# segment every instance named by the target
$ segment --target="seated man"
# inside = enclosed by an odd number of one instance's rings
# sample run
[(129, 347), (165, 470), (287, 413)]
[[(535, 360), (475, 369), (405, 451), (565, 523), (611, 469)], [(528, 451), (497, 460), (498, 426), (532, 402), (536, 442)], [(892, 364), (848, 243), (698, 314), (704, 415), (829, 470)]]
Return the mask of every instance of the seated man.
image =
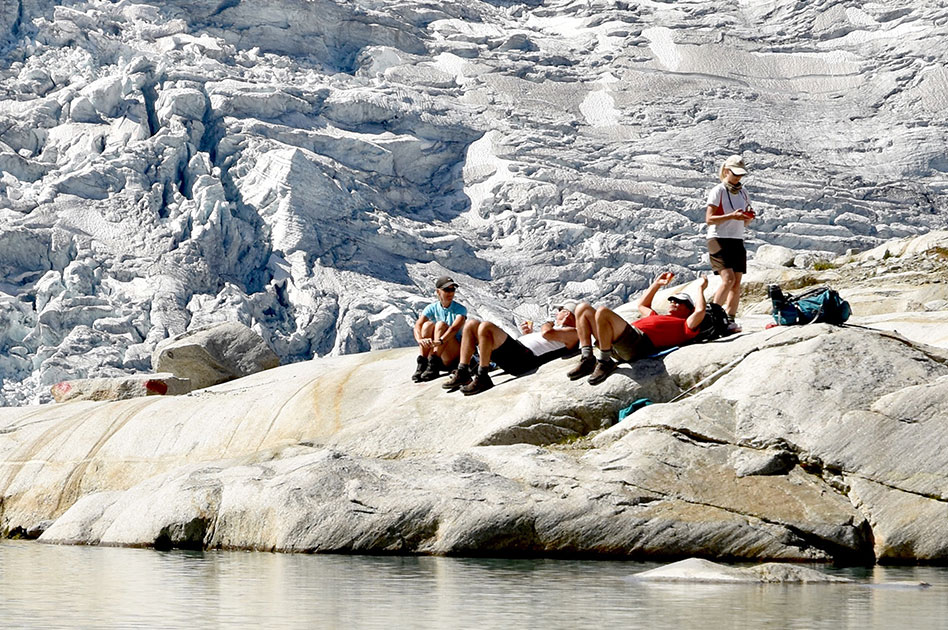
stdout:
[[(557, 307), (555, 321), (542, 324), (539, 331), (534, 332), (532, 322), (524, 322), (520, 328), (522, 335), (516, 340), (492, 322), (470, 320), (464, 327), (458, 368), (443, 386), (451, 391), (460, 387), (463, 394), (468, 395), (476, 394), (491, 388), (493, 384), (488, 372), (491, 360), (508, 373), (517, 376), (533, 370), (543, 363), (560, 355), (565, 350), (575, 348), (578, 340), (574, 311), (576, 306), (576, 301), (568, 301)], [(470, 363), (476, 348), (479, 356), (479, 366), (476, 372), (471, 371)]]
[[(659, 314), (651, 308), (652, 301), (659, 289), (668, 285), (674, 276), (672, 272), (663, 272), (650, 286), (637, 304), (642, 317), (630, 323), (605, 306), (595, 310), (593, 328), (588, 324), (593, 308), (585, 302), (577, 307), (578, 332), (582, 353), (578, 364), (567, 374), (571, 381), (589, 375), (588, 382), (593, 385), (600, 383), (619, 367), (617, 361), (629, 363), (649, 356), (660, 350), (683, 344), (698, 335), (700, 323), (704, 320), (706, 303), (703, 293), (708, 283), (706, 276), (701, 279), (699, 292), (695, 301), (686, 293), (678, 293), (668, 298), (670, 307), (668, 316)], [(591, 337), (594, 333), (599, 345), (594, 358)]]
[(440, 372), (457, 359), (460, 349), (460, 342), (467, 309), (459, 303), (454, 301), (455, 293), (458, 285), (450, 276), (441, 276), (436, 283), (436, 293), (438, 300), (428, 305), (417, 319), (413, 329), (414, 337), (419, 347), (416, 370), (411, 379), (416, 382), (433, 380), (439, 376)]

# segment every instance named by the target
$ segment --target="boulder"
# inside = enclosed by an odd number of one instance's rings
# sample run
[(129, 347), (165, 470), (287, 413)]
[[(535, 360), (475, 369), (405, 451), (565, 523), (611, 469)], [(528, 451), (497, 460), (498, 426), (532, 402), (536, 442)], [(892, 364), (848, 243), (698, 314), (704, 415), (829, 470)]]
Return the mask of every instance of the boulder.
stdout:
[(168, 372), (180, 378), (189, 380), (194, 389), (200, 389), (273, 368), (280, 364), (279, 358), (259, 335), (246, 326), (238, 323), (229, 322), (196, 329), (162, 342), (155, 349), (152, 358), (153, 368), (159, 372)]
[(193, 388), (189, 380), (180, 378), (168, 373), (132, 375), (122, 377), (79, 379), (60, 382), (50, 388), (55, 402), (63, 402), (84, 400), (103, 401), (122, 400), (144, 396), (165, 395), (181, 395), (190, 392)]
[(788, 267), (793, 266), (794, 260), (798, 253), (789, 248), (776, 245), (763, 244), (759, 247), (755, 253), (753, 261), (759, 264), (776, 266), (781, 267)]

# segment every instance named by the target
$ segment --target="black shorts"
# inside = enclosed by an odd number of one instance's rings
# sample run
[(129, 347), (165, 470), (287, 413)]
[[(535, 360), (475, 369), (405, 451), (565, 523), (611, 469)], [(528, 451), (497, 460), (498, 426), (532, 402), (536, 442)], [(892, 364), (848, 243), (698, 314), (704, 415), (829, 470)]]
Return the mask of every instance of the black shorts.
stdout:
[(491, 354), (491, 360), (506, 372), (515, 376), (518, 376), (534, 369), (540, 365), (539, 359), (527, 348), (516, 339), (508, 335), (507, 339), (497, 348)]
[(647, 357), (655, 353), (657, 349), (648, 337), (640, 330), (628, 323), (619, 336), (613, 343), (612, 348), (612, 354), (619, 360), (625, 362), (630, 362)]
[(729, 238), (712, 238), (707, 240), (711, 267), (715, 274), (719, 274), (724, 269), (730, 269), (737, 273), (745, 273), (747, 261), (746, 251), (743, 239)]

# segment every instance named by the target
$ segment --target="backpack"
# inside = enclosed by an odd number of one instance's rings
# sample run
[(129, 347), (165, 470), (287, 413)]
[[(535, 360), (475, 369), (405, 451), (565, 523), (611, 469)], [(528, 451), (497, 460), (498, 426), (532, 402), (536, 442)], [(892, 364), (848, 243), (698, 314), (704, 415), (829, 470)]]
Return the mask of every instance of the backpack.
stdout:
[(842, 299), (838, 292), (827, 287), (816, 287), (796, 296), (783, 293), (778, 285), (769, 285), (768, 294), (772, 302), (772, 315), (777, 325), (785, 325), (804, 324), (821, 322), (836, 325), (842, 325), (851, 316), (851, 308), (848, 302)]
[(708, 301), (706, 305), (704, 318), (699, 326), (699, 334), (691, 341), (698, 342), (710, 341), (733, 333), (728, 328), (729, 321), (727, 315), (722, 306)]

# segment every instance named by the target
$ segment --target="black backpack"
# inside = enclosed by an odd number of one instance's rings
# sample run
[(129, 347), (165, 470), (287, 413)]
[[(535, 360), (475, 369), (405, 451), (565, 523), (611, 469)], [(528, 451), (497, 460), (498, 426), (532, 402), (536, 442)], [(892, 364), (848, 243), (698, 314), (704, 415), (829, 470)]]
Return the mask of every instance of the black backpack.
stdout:
[(723, 337), (733, 333), (728, 329), (729, 319), (722, 306), (711, 302), (707, 302), (705, 310), (705, 316), (700, 325), (698, 335), (694, 338), (693, 342), (702, 342), (709, 341)]

